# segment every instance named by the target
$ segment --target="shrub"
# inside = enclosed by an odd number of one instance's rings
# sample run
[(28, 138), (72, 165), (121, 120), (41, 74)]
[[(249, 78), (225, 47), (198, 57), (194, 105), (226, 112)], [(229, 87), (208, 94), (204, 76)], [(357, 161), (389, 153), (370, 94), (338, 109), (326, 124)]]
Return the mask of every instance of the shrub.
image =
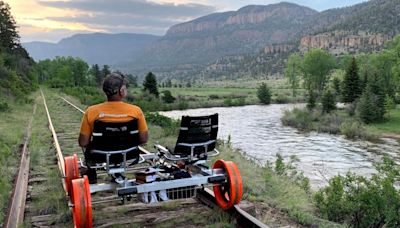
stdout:
[(347, 137), (345, 138), (353, 139), (357, 139), (361, 138), (362, 132), (365, 130), (360, 122), (356, 121), (346, 121), (340, 125), (341, 132)]
[(0, 101), (0, 112), (5, 112), (11, 109), (9, 108), (11, 107), (9, 107), (7, 102), (5, 101)]
[(172, 103), (174, 102), (176, 98), (172, 96), (171, 92), (168, 90), (164, 90), (166, 91), (162, 91), (163, 97), (162, 95), (162, 100), (166, 103)]
[(394, 186), (400, 179), (400, 168), (395, 162), (387, 157), (384, 156), (383, 163), (377, 166), (378, 174), (373, 174), (370, 180), (364, 177), (349, 173), (345, 176), (337, 176), (331, 179), (328, 186), (319, 190), (314, 196), (314, 200), (317, 207), (322, 215), (330, 220), (337, 222), (346, 222), (353, 227), (400, 227), (400, 221), (400, 191)]
[(381, 119), (381, 112), (377, 103), (377, 99), (375, 94), (370, 91), (372, 90), (368, 89), (362, 94), (362, 95), (358, 103), (357, 104), (356, 112), (358, 117), (365, 123), (370, 123), (375, 122)]
[(95, 87), (88, 86), (85, 86), (81, 87), (64, 87), (62, 91), (67, 94), (78, 98), (82, 104), (89, 105), (100, 103), (105, 101), (106, 99), (104, 94), (99, 88)]
[(309, 92), (307, 100), (307, 109), (310, 110), (314, 109), (316, 106), (316, 98), (314, 92)]
[(370, 133), (368, 133), (363, 125), (363, 124), (358, 121), (344, 121), (340, 126), (340, 132), (346, 136), (346, 138), (353, 139), (363, 139), (373, 141), (378, 141), (379, 137), (377, 135)]
[(149, 91), (149, 93), (154, 94), (158, 99), (159, 95), (159, 92), (158, 92), (156, 76), (151, 72), (149, 72), (146, 76), (144, 81), (143, 84), (143, 90), (145, 91)]
[(232, 106), (232, 99), (231, 98), (227, 98), (223, 100), (225, 101), (223, 102), (225, 106)]
[(320, 123), (318, 126), (318, 127), (317, 131), (322, 132), (330, 133), (331, 134), (337, 134), (341, 133), (341, 131), (340, 127), (343, 121), (343, 120), (340, 116), (335, 113), (327, 113), (329, 114), (325, 114), (320, 117)]
[(160, 114), (156, 112), (156, 113), (145, 112), (144, 114), (147, 122), (162, 127), (165, 134), (165, 136), (173, 135), (177, 135), (178, 133), (179, 125), (179, 121), (174, 120), (168, 117), (161, 115)]
[(290, 158), (289, 162), (285, 163), (283, 158), (281, 154), (277, 153), (279, 154), (276, 154), (277, 160), (276, 158), (275, 163), (274, 172), (277, 174), (281, 176), (286, 176), (289, 178), (297, 185), (307, 192), (309, 192), (310, 188), (310, 182), (308, 178), (304, 176), (303, 172), (298, 172), (296, 167), (295, 164), (296, 163), (300, 161), (296, 155), (294, 155), (290, 156)]
[(276, 154), (277, 158), (275, 162), (275, 171), (278, 175), (282, 175), (285, 174), (286, 169), (284, 161), (282, 155), (278, 154)]
[(219, 99), (219, 96), (215, 94), (211, 94), (210, 96), (209, 94), (209, 99), (215, 100), (213, 99)]
[(387, 117), (390, 118), (391, 111), (396, 108), (396, 105), (393, 99), (388, 95), (386, 95), (385, 99), (385, 103), (384, 105), (386, 112)]
[(297, 108), (295, 108), (291, 111), (287, 110), (285, 110), (284, 115), (281, 119), (284, 125), (291, 126), (296, 128), (302, 130), (308, 131), (313, 129), (313, 120), (312, 115), (310, 115), (311, 112)]
[(281, 94), (278, 94), (275, 99), (275, 102), (278, 104), (285, 104), (290, 102), (290, 101), (289, 97)]
[(269, 88), (266, 83), (261, 83), (257, 90), (257, 96), (259, 99), (261, 103), (266, 104), (270, 104), (271, 102), (271, 93)]
[(334, 110), (336, 109), (336, 103), (334, 95), (329, 88), (324, 93), (321, 100), (322, 104), (322, 108), (323, 112), (329, 113)]
[(178, 104), (178, 108), (179, 110), (183, 110), (188, 109), (189, 105), (186, 101), (182, 100), (180, 100)]

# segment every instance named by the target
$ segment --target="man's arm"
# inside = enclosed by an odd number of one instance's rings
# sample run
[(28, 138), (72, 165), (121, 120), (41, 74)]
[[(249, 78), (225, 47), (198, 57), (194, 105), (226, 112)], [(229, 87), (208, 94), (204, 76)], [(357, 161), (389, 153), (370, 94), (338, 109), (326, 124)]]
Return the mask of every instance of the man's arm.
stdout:
[(143, 131), (145, 132), (139, 132), (139, 144), (142, 145), (147, 143), (148, 139), (148, 131)]
[(85, 136), (87, 135), (80, 134), (79, 137), (78, 142), (80, 147), (86, 148), (88, 145), (90, 141), (90, 136)]

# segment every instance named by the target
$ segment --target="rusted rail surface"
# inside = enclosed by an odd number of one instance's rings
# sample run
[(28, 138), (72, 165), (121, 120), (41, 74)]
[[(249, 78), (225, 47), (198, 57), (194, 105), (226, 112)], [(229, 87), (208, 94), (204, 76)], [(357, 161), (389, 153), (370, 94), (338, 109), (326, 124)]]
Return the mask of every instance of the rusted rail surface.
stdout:
[(8, 213), (5, 218), (4, 227), (9, 228), (13, 228), (20, 227), (23, 222), (24, 217), (25, 205), (29, 175), (29, 164), (30, 160), (28, 148), (29, 142), (30, 141), (33, 118), (36, 112), (36, 104), (34, 104), (33, 111), (32, 115), (29, 121), (26, 134), (23, 145), (21, 149), (21, 159), (17, 177), (16, 178), (15, 183), (12, 194), (10, 200), (9, 208)]
[[(269, 227), (251, 215), (241, 208), (239, 203), (239, 205), (236, 205), (231, 209), (226, 212), (228, 213), (236, 219), (238, 227), (249, 228), (256, 228), (258, 227), (263, 228), (267, 228)], [(216, 205), (214, 193), (209, 189), (205, 188), (205, 189), (199, 191), (197, 197), (198, 195), (199, 200), (205, 204), (213, 208), (218, 206)]]
[[(47, 105), (45, 97), (42, 90), (41, 89), (41, 93), (43, 100), (47, 116), (50, 130), (52, 134), (53, 138), (54, 145), (57, 153), (57, 159), (60, 172), (62, 177), (65, 177), (65, 170), (64, 159), (63, 155), (58, 139), (49, 111)], [(63, 187), (66, 192), (66, 188), (65, 183), (63, 178)]]

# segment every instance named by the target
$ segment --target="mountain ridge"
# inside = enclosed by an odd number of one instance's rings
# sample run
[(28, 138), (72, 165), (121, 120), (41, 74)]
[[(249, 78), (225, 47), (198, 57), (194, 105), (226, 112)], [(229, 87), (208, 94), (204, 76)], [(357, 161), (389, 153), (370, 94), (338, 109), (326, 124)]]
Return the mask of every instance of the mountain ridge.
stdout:
[[(124, 46), (115, 46), (124, 52), (129, 51), (134, 53), (125, 54), (123, 58), (116, 54), (108, 63), (123, 71), (141, 75), (151, 71), (164, 78), (191, 78), (199, 76), (232, 74), (232, 71), (223, 71), (223, 69), (239, 69), (240, 73), (234, 73), (238, 76), (249, 74), (269, 75), (282, 73), (285, 58), (294, 51), (302, 51), (312, 48), (322, 48), (329, 51), (334, 50), (334, 54), (342, 54), (339, 49), (346, 53), (356, 53), (360, 51), (379, 50), (381, 44), (400, 32), (400, 12), (400, 5), (397, 0), (371, 0), (351, 6), (318, 12), (310, 8), (287, 2), (267, 5), (251, 5), (243, 7), (238, 10), (211, 14), (186, 22), (171, 26), (164, 36), (155, 38), (143, 45), (137, 50), (125, 50)], [(126, 43), (125, 47), (134, 45), (132, 41)], [(375, 46), (371, 48), (365, 46), (371, 43)], [(376, 36), (379, 42), (371, 41)], [(83, 58), (91, 64), (94, 60), (90, 60)]]
[(119, 64), (122, 62), (126, 62), (130, 59), (135, 58), (141, 54), (145, 46), (159, 39), (159, 36), (145, 34), (123, 33), (112, 34), (106, 33), (92, 33), (88, 34), (76, 34), (70, 37), (64, 38), (57, 43), (43, 42), (38, 42), (38, 41), (23, 43), (22, 45), (27, 48), (35, 60), (41, 60), (58, 56), (64, 56), (68, 55), (82, 58), (90, 64), (111, 65)]

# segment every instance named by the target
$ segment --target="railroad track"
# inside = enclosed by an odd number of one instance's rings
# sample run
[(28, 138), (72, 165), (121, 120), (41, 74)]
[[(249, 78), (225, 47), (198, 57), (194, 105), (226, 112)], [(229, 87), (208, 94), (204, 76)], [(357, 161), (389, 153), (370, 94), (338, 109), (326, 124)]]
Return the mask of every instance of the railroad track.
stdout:
[[(196, 198), (179, 199), (169, 202), (164, 202), (156, 204), (148, 204), (138, 203), (138, 200), (134, 198), (122, 205), (119, 197), (113, 192), (100, 192), (92, 195), (93, 219), (93, 227), (140, 227), (147, 226), (154, 227), (159, 226), (168, 227), (172, 226), (177, 227), (193, 227), (202, 226), (220, 223), (219, 219), (223, 217), (237, 226), (242, 227), (267, 227), (244, 210), (248, 209), (253, 207), (246, 203), (236, 206), (225, 212), (219, 209), (216, 203), (212, 191), (205, 189), (197, 191)], [(55, 152), (57, 159), (53, 159), (53, 168), (58, 167), (59, 172), (59, 176), (63, 181), (63, 188), (66, 190), (64, 180), (65, 173), (64, 166), (64, 157), (73, 155), (75, 153), (82, 157), (81, 149), (77, 144), (77, 140), (82, 116), (77, 113), (83, 114), (83, 110), (64, 98), (60, 97), (45, 97), (42, 92), (43, 100), (49, 124), (53, 139)], [(65, 210), (63, 214), (59, 215), (46, 211), (32, 214), (29, 209), (30, 207), (28, 201), (28, 214), (30, 223), (32, 227), (73, 227), (71, 213)], [(36, 175), (30, 177), (31, 181), (33, 177), (42, 181), (33, 181), (31, 182), (37, 184), (30, 189), (40, 186), (40, 183), (51, 184), (51, 181)], [(128, 169), (127, 176), (132, 175), (139, 167)], [(100, 181), (109, 181), (107, 175), (99, 176)], [(66, 203), (68, 199), (66, 192), (62, 192), (63, 197)]]

